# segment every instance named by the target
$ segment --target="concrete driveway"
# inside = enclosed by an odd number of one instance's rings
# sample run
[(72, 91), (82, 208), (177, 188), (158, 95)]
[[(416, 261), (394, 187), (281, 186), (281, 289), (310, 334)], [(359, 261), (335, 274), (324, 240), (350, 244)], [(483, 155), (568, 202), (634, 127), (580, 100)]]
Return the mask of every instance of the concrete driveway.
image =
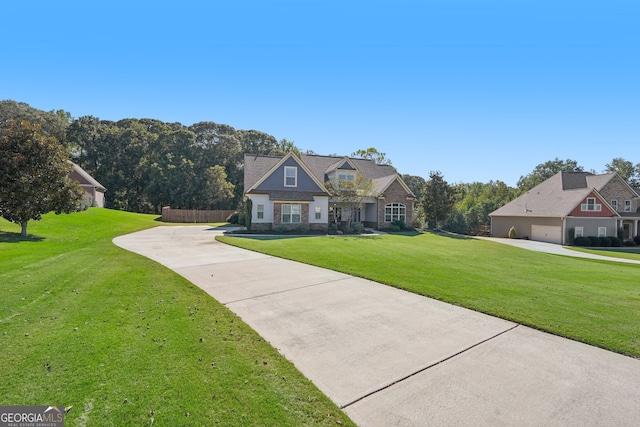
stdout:
[(228, 307), (276, 348), (361, 426), (485, 425), (490, 426), (636, 426), (640, 421), (640, 361), (580, 343), (564, 339), (496, 318), (344, 274), (248, 251), (218, 243), (214, 238), (220, 231), (199, 226), (177, 227), (156, 228), (113, 239), (117, 245), (160, 262), (188, 279)]
[(499, 243), (517, 247), (529, 250), (565, 256), (592, 259), (604, 261), (617, 262), (635, 264), (640, 264), (640, 261), (609, 256), (603, 256), (595, 254), (577, 251), (569, 249), (558, 244), (522, 239), (515, 239), (488, 237), (482, 237), (478, 236), (477, 239), (487, 240)]

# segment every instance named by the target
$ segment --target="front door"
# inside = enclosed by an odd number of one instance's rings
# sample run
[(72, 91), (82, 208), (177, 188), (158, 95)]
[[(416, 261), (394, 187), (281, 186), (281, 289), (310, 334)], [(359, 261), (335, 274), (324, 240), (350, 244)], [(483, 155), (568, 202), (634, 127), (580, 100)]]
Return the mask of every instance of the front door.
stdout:
[(337, 224), (341, 222), (342, 216), (342, 208), (337, 206), (334, 206), (329, 208), (329, 222), (331, 223), (335, 223)]

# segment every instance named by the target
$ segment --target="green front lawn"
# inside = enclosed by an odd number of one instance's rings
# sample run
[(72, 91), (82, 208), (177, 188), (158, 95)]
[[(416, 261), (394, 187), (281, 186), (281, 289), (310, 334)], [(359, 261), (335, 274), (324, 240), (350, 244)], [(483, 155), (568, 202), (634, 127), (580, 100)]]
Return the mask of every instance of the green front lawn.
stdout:
[(3, 294), (0, 307), (0, 405), (63, 405), (70, 408), (65, 425), (111, 426), (314, 425), (353, 425), (346, 416), (272, 347), (225, 307), (181, 277), (152, 261), (119, 248), (111, 242), (113, 237), (158, 225), (153, 216), (98, 209), (69, 215), (46, 215), (42, 221), (29, 223), (30, 239), (19, 239), (19, 227), (0, 219), (0, 284)]
[(565, 257), (525, 250), (498, 243), (451, 235), (418, 234), (412, 235), (391, 235), (357, 237), (335, 236), (263, 240), (223, 236), (218, 238), (222, 242), (281, 257), (328, 268), (379, 282), (506, 319), (638, 358), (640, 357), (640, 265), (634, 265)]

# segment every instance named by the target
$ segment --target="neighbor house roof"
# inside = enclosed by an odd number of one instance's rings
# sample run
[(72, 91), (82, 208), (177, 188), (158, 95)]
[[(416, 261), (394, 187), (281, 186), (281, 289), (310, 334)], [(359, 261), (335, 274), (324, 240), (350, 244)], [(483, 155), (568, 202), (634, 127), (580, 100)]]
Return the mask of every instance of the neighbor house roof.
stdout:
[(105, 192), (106, 188), (95, 179), (81, 167), (75, 163), (70, 161), (73, 166), (73, 173), (77, 174), (82, 180), (79, 180), (81, 185), (89, 185), (95, 187), (98, 191)]
[(598, 193), (616, 174), (595, 175), (587, 172), (563, 172), (558, 173), (490, 214), (490, 216), (526, 216), (549, 217), (559, 217), (566, 216), (592, 192)]

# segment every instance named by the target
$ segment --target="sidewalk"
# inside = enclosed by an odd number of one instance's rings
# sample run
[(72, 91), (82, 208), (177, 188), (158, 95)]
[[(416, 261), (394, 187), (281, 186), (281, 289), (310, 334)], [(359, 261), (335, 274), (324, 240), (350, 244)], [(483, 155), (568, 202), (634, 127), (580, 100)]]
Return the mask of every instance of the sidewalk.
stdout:
[(232, 310), (276, 348), (361, 426), (423, 426), (427, 425), (550, 426), (637, 425), (640, 415), (640, 361), (590, 346), (544, 333), (503, 320), (344, 274), (231, 247), (215, 241), (216, 230), (193, 226), (189, 227), (160, 227), (113, 239), (117, 245), (160, 262), (187, 278)]

